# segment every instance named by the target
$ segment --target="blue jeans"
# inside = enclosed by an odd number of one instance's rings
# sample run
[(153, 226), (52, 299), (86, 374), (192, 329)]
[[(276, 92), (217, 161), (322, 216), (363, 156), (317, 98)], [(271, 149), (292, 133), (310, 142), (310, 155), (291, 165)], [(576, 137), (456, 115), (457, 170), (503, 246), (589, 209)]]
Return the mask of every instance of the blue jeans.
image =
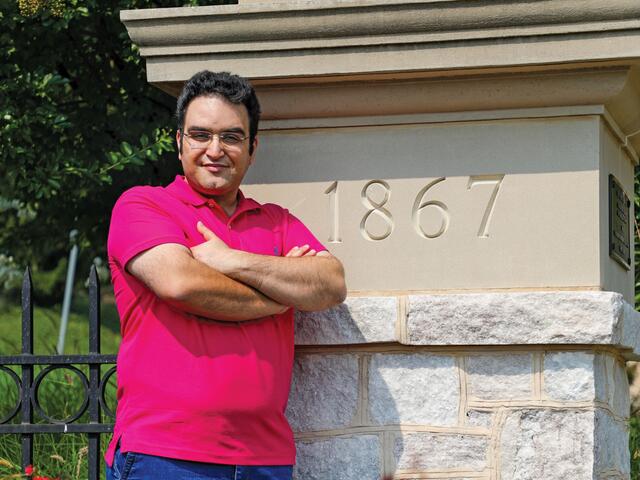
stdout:
[(292, 466), (241, 466), (214, 464), (180, 460), (132, 452), (122, 453), (118, 447), (116, 451), (112, 467), (107, 466), (106, 473), (107, 480), (292, 480)]

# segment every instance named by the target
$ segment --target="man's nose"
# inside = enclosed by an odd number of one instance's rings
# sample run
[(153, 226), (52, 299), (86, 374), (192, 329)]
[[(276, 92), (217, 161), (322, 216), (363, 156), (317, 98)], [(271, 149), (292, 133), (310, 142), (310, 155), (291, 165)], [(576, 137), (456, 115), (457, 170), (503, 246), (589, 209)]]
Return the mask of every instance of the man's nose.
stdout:
[(225, 154), (222, 148), (219, 136), (216, 134), (214, 134), (211, 141), (206, 150), (206, 154), (210, 157), (217, 158)]

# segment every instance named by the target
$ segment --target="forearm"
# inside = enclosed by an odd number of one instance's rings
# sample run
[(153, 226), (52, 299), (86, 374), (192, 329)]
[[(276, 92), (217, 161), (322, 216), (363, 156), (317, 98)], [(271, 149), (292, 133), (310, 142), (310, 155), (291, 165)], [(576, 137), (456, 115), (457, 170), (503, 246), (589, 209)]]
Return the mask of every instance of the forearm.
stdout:
[(273, 300), (254, 288), (232, 279), (218, 272), (204, 276), (194, 276), (189, 279), (185, 279), (184, 283), (178, 292), (165, 300), (184, 311), (214, 320), (231, 321), (246, 321), (284, 312), (285, 307)]
[(234, 321), (250, 320), (282, 312), (287, 308), (277, 303), (252, 287), (235, 280), (194, 259), (186, 248), (170, 244), (156, 247), (137, 256), (128, 263), (127, 270), (141, 281), (161, 299), (187, 312), (211, 319)]
[(293, 258), (259, 255), (234, 250), (230, 264), (224, 273), (234, 279), (255, 288), (278, 303), (290, 306), (303, 311), (314, 311), (329, 308), (343, 301), (346, 294), (343, 269), (341, 263), (331, 255)]

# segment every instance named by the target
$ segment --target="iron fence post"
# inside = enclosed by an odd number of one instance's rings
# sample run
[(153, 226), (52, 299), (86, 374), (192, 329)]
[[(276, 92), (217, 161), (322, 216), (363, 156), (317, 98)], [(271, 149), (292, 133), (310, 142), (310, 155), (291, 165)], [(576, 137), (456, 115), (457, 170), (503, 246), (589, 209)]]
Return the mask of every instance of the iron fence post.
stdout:
[[(22, 347), (21, 352), (23, 356), (33, 355), (33, 313), (32, 290), (32, 284), (30, 268), (27, 266), (23, 278), (21, 299), (22, 301)], [(21, 386), (21, 421), (23, 425), (31, 424), (33, 420), (33, 408), (30, 397), (34, 368), (32, 364), (22, 365)], [(33, 463), (33, 434), (27, 433), (21, 434), (22, 457), (22, 470)]]

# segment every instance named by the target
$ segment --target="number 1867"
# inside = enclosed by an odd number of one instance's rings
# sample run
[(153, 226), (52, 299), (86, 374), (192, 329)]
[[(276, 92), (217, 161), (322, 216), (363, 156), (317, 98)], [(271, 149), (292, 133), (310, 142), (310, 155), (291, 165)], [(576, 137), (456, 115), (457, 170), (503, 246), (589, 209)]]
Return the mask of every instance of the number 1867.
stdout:
[[(362, 189), (360, 195), (363, 206), (367, 209), (360, 222), (360, 234), (368, 241), (380, 241), (386, 239), (392, 234), (395, 225), (392, 213), (385, 206), (391, 197), (391, 188), (385, 180), (370, 180)], [(441, 236), (448, 230), (450, 222), (450, 214), (446, 204), (437, 200), (426, 200), (427, 194), (432, 187), (446, 180), (444, 176), (430, 182), (419, 191), (415, 198), (411, 212), (413, 228), (420, 237), (427, 239), (433, 239)], [(470, 176), (467, 185), (467, 190), (471, 190), (476, 185), (494, 185), (486, 206), (478, 230), (478, 237), (486, 239), (489, 235), (489, 227), (498, 195), (504, 178), (504, 173), (495, 175), (482, 175)], [(339, 184), (336, 180), (324, 193), (330, 196), (331, 231), (328, 241), (332, 243), (341, 243), (339, 223)], [(433, 209), (441, 216), (440, 226), (432, 231), (425, 231), (421, 224), (421, 214), (428, 208)], [(368, 226), (368, 222), (373, 215), (378, 216), (385, 223), (385, 229), (380, 233), (373, 233)], [(371, 194), (373, 188), (381, 188), (383, 192), (383, 198), (379, 200), (374, 199)]]

